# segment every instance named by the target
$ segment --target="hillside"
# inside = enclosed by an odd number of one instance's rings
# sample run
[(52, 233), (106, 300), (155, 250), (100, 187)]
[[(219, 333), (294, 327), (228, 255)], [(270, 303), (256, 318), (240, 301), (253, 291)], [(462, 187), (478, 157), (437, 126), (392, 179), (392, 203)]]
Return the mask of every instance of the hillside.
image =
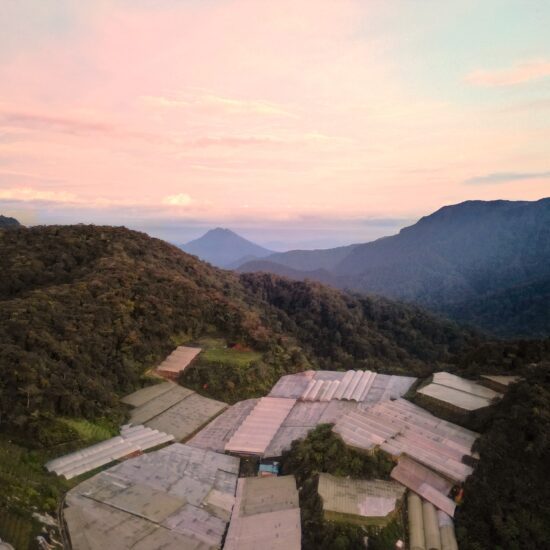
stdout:
[[(324, 272), (323, 279), (338, 287), (378, 294), (418, 304), (461, 321), (469, 322), (500, 336), (549, 335), (550, 326), (545, 315), (547, 295), (541, 282), (550, 278), (550, 198), (533, 202), (521, 201), (472, 201), (445, 207), (404, 229), (397, 235), (361, 245), (324, 251), (310, 251), (307, 255), (300, 251), (274, 255), (265, 258), (264, 268), (278, 262), (287, 269), (302, 270), (307, 267), (310, 278), (315, 278), (315, 270), (323, 266), (330, 273), (330, 279)], [(244, 264), (241, 271), (257, 271), (255, 264)], [(327, 266), (326, 258), (342, 257), (337, 263)], [(523, 300), (527, 301), (530, 314), (525, 314)], [(299, 273), (291, 276), (302, 279)], [(501, 300), (498, 296), (510, 296)]]
[(274, 253), (240, 236), (229, 229), (217, 228), (209, 231), (199, 238), (180, 246), (182, 250), (214, 265), (218, 267), (230, 268), (235, 267), (246, 261), (264, 257)]
[(0, 215), (0, 229), (13, 229), (21, 226), (21, 225), (18, 220), (12, 217), (5, 217), (7, 216)]
[(120, 412), (117, 395), (138, 385), (140, 376), (178, 343), (193, 341), (210, 334), (221, 335), (228, 341), (241, 342), (263, 353), (264, 359), (247, 370), (221, 373), (225, 376), (247, 377), (267, 384), (285, 372), (306, 368), (311, 365), (338, 368), (356, 366), (402, 371), (406, 369), (425, 373), (452, 362), (457, 352), (475, 345), (479, 337), (420, 311), (384, 300), (350, 296), (317, 284), (295, 282), (268, 275), (241, 275), (218, 270), (166, 243), (127, 229), (79, 225), (38, 227), (0, 233), (0, 255), (3, 259), (3, 276), (0, 282), (0, 388), (0, 424), (31, 425), (43, 412), (88, 417)]

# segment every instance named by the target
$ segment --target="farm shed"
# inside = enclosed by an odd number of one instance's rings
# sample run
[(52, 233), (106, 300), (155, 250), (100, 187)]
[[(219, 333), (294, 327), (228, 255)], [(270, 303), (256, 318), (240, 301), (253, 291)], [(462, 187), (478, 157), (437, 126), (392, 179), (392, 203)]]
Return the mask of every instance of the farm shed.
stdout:
[(234, 500), (239, 464), (236, 458), (179, 444), (175, 444), (163, 449), (124, 462), (83, 482), (68, 492), (64, 514), (74, 550), (103, 550), (107, 548), (145, 550), (151, 548), (206, 550), (220, 547)]
[(381, 480), (363, 480), (338, 477), (323, 473), (319, 477), (318, 492), (322, 500), (324, 517), (328, 520), (367, 525), (385, 526), (392, 520), (406, 489), (399, 483)]
[(417, 391), (422, 397), (431, 401), (435, 404), (449, 410), (460, 413), (466, 413), (489, 406), (502, 396), (502, 394), (480, 384), (451, 374), (446, 372), (439, 372), (434, 374), (431, 382)]
[(301, 545), (301, 531), (299, 501), (294, 476), (283, 476), (279, 477), (249, 478), (239, 478), (238, 482), (236, 498), (224, 547), (225, 550), (299, 550)]
[(202, 351), (201, 348), (182, 346), (178, 346), (155, 370), (163, 377), (171, 379), (177, 379), (180, 374), (184, 371), (198, 354)]

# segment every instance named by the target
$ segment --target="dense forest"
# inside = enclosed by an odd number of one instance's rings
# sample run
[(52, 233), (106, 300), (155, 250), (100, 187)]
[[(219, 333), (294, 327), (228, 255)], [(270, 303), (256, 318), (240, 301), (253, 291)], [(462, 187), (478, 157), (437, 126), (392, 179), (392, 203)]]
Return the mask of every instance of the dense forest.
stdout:
[[(0, 393), (0, 426), (15, 425), (20, 429), (49, 413), (92, 418), (99, 415), (120, 413), (117, 395), (138, 386), (141, 375), (178, 344), (208, 334), (222, 335), (227, 341), (242, 342), (263, 353), (266, 362), (249, 366), (249, 375), (260, 383), (273, 383), (280, 374), (310, 367), (339, 368), (366, 367), (398, 372), (428, 373), (453, 362), (458, 351), (473, 348), (480, 340), (475, 334), (413, 308), (382, 300), (347, 295), (315, 283), (292, 282), (272, 275), (237, 275), (211, 267), (165, 242), (126, 229), (78, 225), (26, 228), (0, 232), (0, 255), (4, 266), (0, 283)], [(204, 384), (221, 373), (203, 369)], [(248, 397), (249, 387), (234, 394), (234, 399)], [(248, 374), (239, 369), (237, 380)], [(223, 376), (230, 383), (227, 371)]]
[(293, 442), (291, 449), (282, 455), (282, 473), (295, 475), (299, 490), (302, 528), (302, 549), (307, 550), (352, 550), (365, 548), (365, 536), (369, 541), (369, 550), (394, 550), (396, 540), (404, 538), (404, 527), (402, 517), (398, 517), (382, 529), (371, 527), (363, 527), (349, 523), (325, 521), (323, 517), (322, 501), (317, 490), (319, 473), (327, 473), (342, 477), (351, 477), (357, 479), (388, 479), (394, 463), (382, 453), (369, 455), (347, 447), (339, 437), (333, 433), (331, 424), (324, 424), (311, 431), (305, 439)]
[[(5, 453), (12, 457), (6, 479), (13, 483), (15, 469), (24, 467), (36, 477), (35, 496), (24, 494), (25, 499), (55, 500), (59, 487), (42, 480), (38, 458), (26, 465), (15, 459), (23, 449), (10, 447), (9, 437), (28, 447), (43, 448), (70, 443), (80, 429), (82, 442), (94, 437), (84, 419), (93, 420), (96, 427), (108, 420), (115, 426), (126, 415), (118, 396), (142, 384), (144, 374), (178, 344), (212, 338), (254, 350), (250, 362), (219, 363), (213, 353), (186, 370), (184, 383), (208, 395), (231, 401), (264, 394), (281, 374), (312, 368), (340, 369), (357, 368), (421, 376), (444, 369), (475, 378), (479, 373), (517, 374), (525, 378), (498, 405), (494, 416), (485, 420), (486, 431), (479, 444), (480, 464), (468, 482), (465, 502), (458, 515), (458, 534), (465, 549), (543, 547), (547, 537), (549, 490), (545, 469), (549, 458), (549, 381), (550, 339), (498, 342), (413, 307), (384, 299), (339, 292), (318, 283), (294, 281), (267, 274), (237, 274), (216, 269), (162, 241), (126, 229), (78, 225), (0, 230), (0, 256), (2, 263), (0, 290), (0, 432)], [(295, 446), (285, 460), (285, 471), (295, 473), (302, 482), (301, 498), (311, 523), (304, 531), (312, 547), (352, 547), (362, 534), (352, 528), (334, 531), (321, 522), (314, 476), (322, 470), (340, 475), (381, 475), (385, 466), (351, 454), (322, 430)], [(9, 504), (25, 502), (19, 496)]]
[(513, 386), (496, 408), (490, 427), (476, 444), (480, 457), (480, 461), (472, 476), (468, 478), (465, 486), (467, 498), (457, 514), (457, 535), (462, 550), (536, 550), (548, 547), (550, 538), (550, 480), (548, 476), (548, 466), (550, 462), (550, 361), (533, 367), (526, 371), (524, 381)]

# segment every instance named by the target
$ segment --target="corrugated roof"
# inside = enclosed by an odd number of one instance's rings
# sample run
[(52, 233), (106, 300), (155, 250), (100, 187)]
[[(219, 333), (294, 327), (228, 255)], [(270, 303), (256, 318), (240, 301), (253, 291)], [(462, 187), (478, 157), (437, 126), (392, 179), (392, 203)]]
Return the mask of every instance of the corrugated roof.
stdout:
[(364, 410), (357, 409), (340, 418), (334, 426), (334, 431), (339, 434), (346, 443), (352, 446), (368, 450), (378, 447), (396, 457), (405, 453), (454, 481), (464, 481), (473, 469), (462, 462), (464, 455), (472, 455), (471, 447), (479, 434), (440, 419), (406, 400), (399, 399), (379, 403)]
[[(372, 402), (403, 395), (414, 382), (416, 378), (382, 375), (369, 371), (357, 371), (351, 370), (344, 373), (325, 371), (316, 371), (313, 377), (309, 377), (309, 381), (306, 386), (303, 376), (300, 380), (300, 387), (304, 388), (299, 398), (305, 401), (329, 401), (333, 399), (340, 400), (349, 400), (359, 402)], [(277, 391), (282, 394), (284, 388), (282, 387)]]
[(260, 399), (256, 406), (246, 418), (225, 446), (226, 451), (241, 453), (263, 455), (266, 449), (292, 408), (297, 401), (293, 399), (265, 397)]
[(140, 425), (132, 428), (124, 425), (121, 430), (121, 435), (71, 453), (50, 461), (45, 465), (48, 470), (69, 479), (100, 467), (133, 453), (149, 449), (174, 440), (173, 435), (148, 428)]
[(447, 514), (452, 517), (456, 507), (455, 503), (447, 496), (453, 485), (452, 483), (438, 474), (407, 456), (403, 455), (399, 460), (398, 465), (391, 471), (391, 477), (400, 483), (404, 485)]
[(299, 550), (301, 546), (301, 529), (298, 493), (293, 475), (280, 477), (252, 478), (240, 478), (238, 483), (236, 499), (224, 548), (226, 550)]

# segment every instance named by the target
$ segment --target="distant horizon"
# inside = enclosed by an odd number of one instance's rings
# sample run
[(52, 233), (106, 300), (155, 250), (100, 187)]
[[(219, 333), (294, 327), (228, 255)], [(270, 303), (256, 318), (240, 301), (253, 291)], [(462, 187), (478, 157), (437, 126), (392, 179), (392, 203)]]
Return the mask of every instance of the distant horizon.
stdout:
[[(401, 219), (336, 220), (333, 227), (329, 226), (305, 227), (298, 228), (289, 223), (278, 225), (244, 225), (237, 220), (229, 224), (224, 222), (195, 222), (196, 225), (182, 225), (182, 220), (159, 220), (144, 224), (111, 222), (104, 220), (100, 222), (64, 219), (63, 221), (54, 219), (37, 223), (27, 224), (15, 214), (0, 210), (0, 215), (13, 217), (25, 225), (75, 224), (80, 223), (100, 225), (121, 225), (133, 230), (140, 231), (179, 246), (201, 237), (211, 230), (218, 228), (227, 229), (252, 242), (275, 252), (281, 252), (300, 249), (307, 250), (324, 249), (363, 243), (398, 234), (401, 229), (415, 224), (423, 217), (430, 215), (442, 208), (466, 202), (477, 201), (481, 199), (468, 199), (457, 204), (443, 204), (432, 211), (422, 213), (417, 218)], [(549, 194), (532, 200), (519, 199), (515, 202), (534, 202), (550, 198)], [(506, 199), (494, 199), (492, 202)]]
[(78, 2), (21, 0), (3, 3), (0, 28), (0, 210), (28, 225), (57, 222), (113, 223), (148, 230), (173, 242), (179, 226), (184, 241), (196, 236), (200, 228), (224, 224), (273, 247), (324, 247), (368, 240), (390, 234), (440, 206), (475, 199), (531, 200), (547, 194), (550, 184), (550, 125), (544, 123), (550, 111), (550, 40), (546, 23), (550, 18), (550, 2), (529, 9), (519, 0), (498, 0), (427, 3), (405, 1), (311, 0), (264, 3), (247, 0)]

